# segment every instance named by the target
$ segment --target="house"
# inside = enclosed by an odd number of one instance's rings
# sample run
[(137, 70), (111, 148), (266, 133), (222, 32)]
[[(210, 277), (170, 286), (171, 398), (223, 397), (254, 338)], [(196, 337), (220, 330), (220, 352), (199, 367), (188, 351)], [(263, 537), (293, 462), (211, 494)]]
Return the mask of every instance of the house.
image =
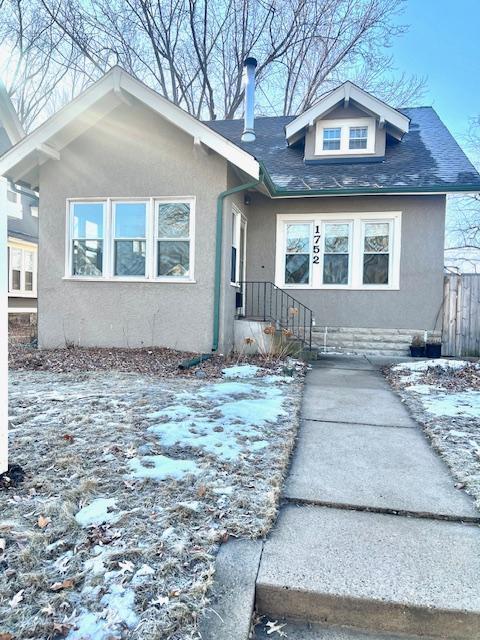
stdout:
[[(10, 327), (36, 324), (37, 302), (37, 261), (38, 239), (38, 195), (22, 182), (13, 182), (4, 177), (0, 177), (0, 212), (7, 216), (8, 252), (8, 307)], [(25, 134), (5, 88), (0, 81), (0, 154), (4, 153), (24, 138)]]
[(243, 120), (201, 122), (116, 66), (0, 158), (0, 174), (13, 182), (23, 181), (40, 190), (39, 321), (39, 347), (64, 347), (68, 345), (133, 347), (158, 345), (197, 352), (231, 351), (237, 336), (272, 323), (290, 335), (321, 346), (334, 329), (336, 345), (349, 347), (348, 341), (372, 340), (383, 351), (405, 349), (413, 333), (439, 330), (443, 293), (445, 198), (450, 193), (480, 191), (480, 177), (431, 107), (396, 110), (348, 81), (322, 97), (313, 107), (298, 116), (254, 118), (255, 59), (246, 59), (246, 106)]

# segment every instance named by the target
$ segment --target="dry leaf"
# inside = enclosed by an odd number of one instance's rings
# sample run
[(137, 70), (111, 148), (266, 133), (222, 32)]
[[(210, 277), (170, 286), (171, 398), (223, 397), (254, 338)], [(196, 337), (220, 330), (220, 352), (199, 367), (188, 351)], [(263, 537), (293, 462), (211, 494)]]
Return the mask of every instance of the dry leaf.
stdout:
[(9, 605), (12, 609), (18, 606), (18, 605), (23, 599), (23, 594), (24, 590), (22, 589), (14, 595), (12, 599), (9, 601)]
[[(6, 547), (6, 539), (2, 538), (0, 538), (0, 555), (3, 553)], [(0, 639), (1, 640), (1, 636)]]
[(50, 588), (53, 591), (58, 591), (63, 589), (70, 588), (74, 586), (74, 581), (71, 579), (67, 579), (61, 582), (56, 582), (51, 585)]
[(206, 485), (202, 484), (201, 484), (198, 489), (197, 492), (198, 497), (204, 497), (206, 493)]
[(63, 438), (66, 442), (72, 443), (74, 440), (74, 436), (70, 434), (65, 434), (64, 433)]
[(37, 522), (38, 526), (43, 529), (44, 528), (51, 522), (51, 519), (49, 517), (45, 517), (42, 515), (40, 515)]
[(280, 624), (276, 621), (268, 621), (266, 625), (267, 629), (267, 635), (272, 635), (270, 634), (276, 633), (282, 637), (286, 637), (286, 633), (281, 630), (286, 626), (286, 623)]
[(0, 640), (14, 640), (14, 636), (12, 634), (8, 633), (0, 633)]
[(54, 607), (49, 603), (48, 605), (41, 609), (41, 612), (46, 614), (47, 616), (54, 615), (55, 611)]
[(123, 575), (127, 572), (133, 572), (134, 568), (134, 564), (130, 561), (124, 561), (126, 562), (119, 561), (119, 563), (118, 564), (121, 570), (121, 574)]
[(53, 623), (53, 630), (57, 633), (62, 635), (65, 636), (69, 633), (71, 626), (63, 623)]

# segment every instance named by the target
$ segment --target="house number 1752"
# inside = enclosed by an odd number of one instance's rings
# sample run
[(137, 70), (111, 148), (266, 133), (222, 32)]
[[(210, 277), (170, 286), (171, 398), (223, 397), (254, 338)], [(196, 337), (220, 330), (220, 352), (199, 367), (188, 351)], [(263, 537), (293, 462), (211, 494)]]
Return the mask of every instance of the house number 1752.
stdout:
[(319, 264), (320, 260), (319, 254), (320, 252), (320, 241), (321, 237), (320, 230), (320, 226), (316, 224), (315, 228), (315, 232), (313, 238), (314, 242), (313, 243), (313, 263), (315, 264)]

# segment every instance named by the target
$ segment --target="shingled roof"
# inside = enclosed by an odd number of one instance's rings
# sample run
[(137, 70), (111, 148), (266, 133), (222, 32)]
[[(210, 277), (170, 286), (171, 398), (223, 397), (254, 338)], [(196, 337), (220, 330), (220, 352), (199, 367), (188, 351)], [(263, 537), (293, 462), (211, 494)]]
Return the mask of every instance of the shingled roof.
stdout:
[(296, 116), (260, 117), (255, 120), (256, 141), (242, 143), (243, 120), (227, 120), (206, 122), (210, 127), (254, 156), (264, 167), (271, 188), (277, 195), (313, 191), (340, 193), (359, 193), (382, 192), (386, 193), (475, 191), (480, 190), (480, 176), (432, 107), (419, 107), (398, 110), (411, 119), (409, 132), (405, 134), (401, 142), (388, 138), (385, 156), (380, 162), (348, 162), (321, 164), (305, 164), (303, 146), (288, 147), (284, 128)]

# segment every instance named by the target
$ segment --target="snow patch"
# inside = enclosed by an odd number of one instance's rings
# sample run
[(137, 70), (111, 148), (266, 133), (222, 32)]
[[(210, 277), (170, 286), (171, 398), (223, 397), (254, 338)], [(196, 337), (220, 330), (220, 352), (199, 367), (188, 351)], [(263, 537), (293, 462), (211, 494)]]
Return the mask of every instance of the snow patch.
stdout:
[(88, 505), (84, 507), (75, 515), (75, 519), (79, 525), (85, 528), (95, 525), (116, 522), (119, 518), (121, 514), (109, 510), (116, 507), (117, 500), (113, 498), (97, 498)]
[(136, 478), (162, 480), (169, 478), (181, 479), (186, 473), (198, 473), (199, 469), (196, 463), (191, 460), (175, 459), (161, 455), (147, 455), (142, 457), (129, 460), (131, 475)]
[(468, 391), (439, 394), (434, 397), (422, 399), (423, 404), (426, 411), (435, 416), (455, 417), (464, 416), (462, 417), (480, 418), (480, 391)]
[(243, 364), (239, 365), (230, 366), (222, 370), (223, 376), (226, 378), (250, 378), (255, 377), (258, 372), (263, 370), (262, 368), (254, 365), (248, 364)]

